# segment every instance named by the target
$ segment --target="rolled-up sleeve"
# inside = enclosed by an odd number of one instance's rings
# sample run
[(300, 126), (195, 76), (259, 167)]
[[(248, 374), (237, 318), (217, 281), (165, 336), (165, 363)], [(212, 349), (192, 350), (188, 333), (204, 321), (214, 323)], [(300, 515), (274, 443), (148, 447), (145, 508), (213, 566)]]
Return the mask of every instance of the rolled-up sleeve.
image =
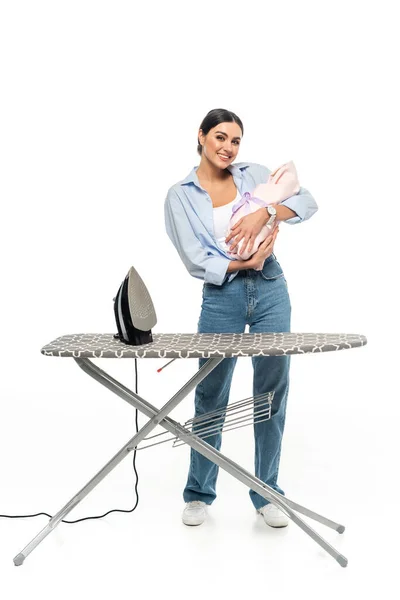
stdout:
[(285, 220), (285, 223), (294, 224), (307, 220), (319, 209), (314, 198), (306, 188), (300, 187), (300, 192), (279, 203), (289, 208), (295, 212), (297, 216)]
[(175, 247), (188, 272), (194, 277), (216, 285), (222, 285), (227, 275), (227, 270), (230, 260), (220, 256), (214, 256), (202, 246), (199, 240), (196, 236), (192, 226), (180, 199), (174, 191), (169, 191), (165, 200), (164, 207), (164, 211), (165, 223), (167, 234)]

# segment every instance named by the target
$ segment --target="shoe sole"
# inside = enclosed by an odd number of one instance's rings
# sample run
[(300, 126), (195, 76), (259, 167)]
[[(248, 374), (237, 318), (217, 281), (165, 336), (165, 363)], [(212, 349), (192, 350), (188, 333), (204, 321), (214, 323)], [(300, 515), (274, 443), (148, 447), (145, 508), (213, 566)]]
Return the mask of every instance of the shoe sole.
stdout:
[(192, 526), (196, 526), (201, 525), (204, 521), (205, 519), (199, 522), (187, 520), (182, 519), (182, 521), (185, 525)]

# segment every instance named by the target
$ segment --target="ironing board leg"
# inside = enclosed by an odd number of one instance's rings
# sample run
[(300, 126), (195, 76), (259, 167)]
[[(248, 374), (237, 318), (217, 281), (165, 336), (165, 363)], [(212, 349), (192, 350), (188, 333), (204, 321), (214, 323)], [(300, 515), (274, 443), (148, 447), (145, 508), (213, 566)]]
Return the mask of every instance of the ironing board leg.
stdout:
[(347, 559), (337, 551), (306, 523), (295, 514), (292, 509), (308, 516), (341, 533), (344, 531), (344, 527), (292, 501), (277, 492), (224, 455), (196, 435), (189, 432), (178, 423), (166, 416), (222, 359), (209, 359), (196, 374), (160, 411), (95, 365), (89, 359), (81, 358), (74, 358), (79, 366), (88, 374), (136, 408), (148, 416), (150, 420), (73, 499), (50, 520), (48, 525), (14, 558), (14, 565), (21, 565), (26, 557), (78, 502), (90, 492), (105, 476), (109, 472), (159, 423), (166, 429), (250, 488), (277, 506), (303, 530), (323, 548), (343, 567), (347, 566)]
[[(171, 433), (176, 436), (210, 460), (228, 472), (237, 479), (280, 508), (306, 533), (332, 556), (342, 567), (346, 567), (348, 563), (347, 558), (338, 552), (305, 522), (296, 515), (293, 510), (305, 515), (341, 533), (345, 530), (344, 526), (322, 516), (294, 502), (277, 492), (210, 445), (196, 435), (188, 432), (182, 425), (167, 416), (160, 424)], [(85, 372), (133, 406), (151, 418), (157, 413), (157, 409), (134, 392), (121, 384), (87, 359), (74, 359)]]
[[(159, 423), (178, 404), (224, 359), (222, 358), (210, 358), (199, 370), (159, 411), (156, 409), (151, 412), (151, 418), (117, 453), (66, 505), (55, 515), (51, 518), (49, 522), (22, 551), (15, 556), (13, 560), (16, 566), (20, 566), (26, 558), (38, 545), (84, 497), (86, 497), (90, 491), (128, 455), (130, 451), (134, 449)], [(83, 369), (86, 362), (93, 367), (95, 366), (87, 359), (74, 359)], [(114, 381), (115, 385), (123, 387), (115, 379)]]

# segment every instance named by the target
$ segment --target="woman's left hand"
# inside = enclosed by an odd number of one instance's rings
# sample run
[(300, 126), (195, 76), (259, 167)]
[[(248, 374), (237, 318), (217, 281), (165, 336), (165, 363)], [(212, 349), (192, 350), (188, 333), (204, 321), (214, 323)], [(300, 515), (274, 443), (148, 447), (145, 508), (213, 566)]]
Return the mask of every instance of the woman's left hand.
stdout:
[(250, 251), (257, 236), (267, 221), (266, 216), (267, 218), (266, 210), (262, 208), (241, 218), (232, 228), (230, 233), (224, 241), (228, 244), (231, 239), (235, 237), (229, 249), (229, 252), (234, 252), (236, 247), (242, 239), (245, 239), (241, 248), (241, 252), (245, 252), (246, 248)]

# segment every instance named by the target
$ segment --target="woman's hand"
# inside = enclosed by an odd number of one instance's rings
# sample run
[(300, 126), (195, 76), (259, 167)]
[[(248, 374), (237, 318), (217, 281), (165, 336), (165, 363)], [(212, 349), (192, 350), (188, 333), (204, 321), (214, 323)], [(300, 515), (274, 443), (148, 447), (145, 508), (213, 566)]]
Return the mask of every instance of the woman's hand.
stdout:
[(229, 248), (229, 252), (234, 252), (236, 247), (242, 239), (245, 239), (241, 248), (241, 252), (245, 252), (246, 248), (250, 251), (257, 236), (266, 222), (266, 211), (262, 208), (240, 219), (232, 228), (230, 233), (224, 242), (228, 244), (231, 239), (235, 238)]
[(272, 234), (268, 236), (260, 245), (258, 249), (251, 258), (246, 261), (250, 268), (257, 270), (262, 270), (265, 260), (273, 253), (274, 247), (274, 243), (276, 239), (279, 229), (278, 225), (274, 230)]

